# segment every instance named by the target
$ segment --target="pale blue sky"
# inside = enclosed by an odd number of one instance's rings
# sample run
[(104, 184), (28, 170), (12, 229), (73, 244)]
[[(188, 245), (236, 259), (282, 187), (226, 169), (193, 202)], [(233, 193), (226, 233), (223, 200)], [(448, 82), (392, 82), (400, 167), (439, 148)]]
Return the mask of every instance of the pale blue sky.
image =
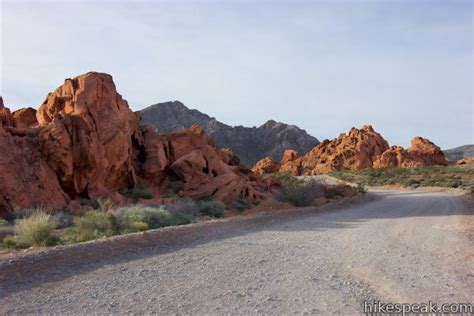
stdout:
[(78, 2), (22, 1), (2, 1), (2, 60), (1, 93), (7, 106), (14, 109), (25, 106), (38, 107), (49, 92), (61, 84), (66, 77), (72, 77), (91, 70), (112, 73), (118, 89), (135, 111), (161, 101), (178, 100), (231, 125), (257, 126), (270, 119), (298, 125), (320, 139), (333, 138), (352, 127), (370, 123), (392, 144), (408, 145), (413, 135), (423, 136), (446, 148), (474, 142), (473, 109), (473, 11), (472, 1), (226, 1), (170, 1), (126, 2), (82, 1)]

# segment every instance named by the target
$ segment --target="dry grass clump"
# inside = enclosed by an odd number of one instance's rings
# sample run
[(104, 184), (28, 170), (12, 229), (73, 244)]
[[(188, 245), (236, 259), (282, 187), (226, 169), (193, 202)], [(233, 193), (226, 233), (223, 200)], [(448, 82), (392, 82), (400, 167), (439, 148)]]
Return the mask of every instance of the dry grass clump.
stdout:
[(51, 234), (53, 230), (57, 227), (58, 223), (55, 217), (41, 209), (39, 209), (32, 213), (29, 217), (15, 221), (14, 230), (18, 242), (24, 244), (31, 246), (47, 246), (53, 243), (53, 238)]

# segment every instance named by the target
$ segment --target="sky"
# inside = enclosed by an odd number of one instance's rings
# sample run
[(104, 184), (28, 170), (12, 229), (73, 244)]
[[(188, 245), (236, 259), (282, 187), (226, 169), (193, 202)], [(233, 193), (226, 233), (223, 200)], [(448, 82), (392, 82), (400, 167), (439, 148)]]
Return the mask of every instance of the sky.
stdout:
[(50, 92), (62, 84), (65, 79), (90, 71), (106, 72), (112, 75), (118, 90), (135, 111), (159, 102), (178, 100), (229, 125), (259, 126), (270, 119), (296, 125), (319, 139), (331, 139), (355, 126), (370, 124), (392, 144), (408, 146), (413, 136), (424, 136), (445, 149), (474, 142), (473, 83), (473, 1), (395, 1), (231, 1), (60, 1), (3, 1), (1, 7), (1, 71), (0, 86), (5, 105), (13, 109), (29, 106), (37, 108)]

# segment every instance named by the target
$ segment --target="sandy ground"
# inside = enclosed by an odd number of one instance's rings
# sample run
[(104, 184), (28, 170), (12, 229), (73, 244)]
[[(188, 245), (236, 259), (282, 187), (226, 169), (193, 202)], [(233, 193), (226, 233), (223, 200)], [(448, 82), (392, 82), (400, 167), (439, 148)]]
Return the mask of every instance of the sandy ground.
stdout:
[(127, 313), (194, 314), (361, 314), (364, 300), (380, 300), (386, 302), (474, 302), (474, 211), (462, 204), (459, 197), (441, 192), (373, 190), (371, 202), (347, 206), (328, 212), (312, 209), (298, 210), (166, 229), (107, 242), (91, 243), (0, 260), (0, 314), (48, 313), (79, 314)]

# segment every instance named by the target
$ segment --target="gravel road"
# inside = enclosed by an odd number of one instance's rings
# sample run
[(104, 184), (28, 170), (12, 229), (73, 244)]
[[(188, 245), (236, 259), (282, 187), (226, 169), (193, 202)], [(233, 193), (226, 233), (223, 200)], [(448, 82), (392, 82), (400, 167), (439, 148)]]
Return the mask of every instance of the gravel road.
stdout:
[(135, 237), (133, 248), (118, 250), (110, 246), (80, 246), (20, 259), (0, 262), (0, 314), (49, 313), (74, 314), (102, 314), (149, 313), (198, 315), (203, 314), (361, 314), (364, 300), (380, 300), (386, 302), (474, 302), (474, 211), (466, 209), (458, 198), (442, 192), (401, 191), (371, 191), (373, 200), (328, 211), (309, 209), (174, 228)]

